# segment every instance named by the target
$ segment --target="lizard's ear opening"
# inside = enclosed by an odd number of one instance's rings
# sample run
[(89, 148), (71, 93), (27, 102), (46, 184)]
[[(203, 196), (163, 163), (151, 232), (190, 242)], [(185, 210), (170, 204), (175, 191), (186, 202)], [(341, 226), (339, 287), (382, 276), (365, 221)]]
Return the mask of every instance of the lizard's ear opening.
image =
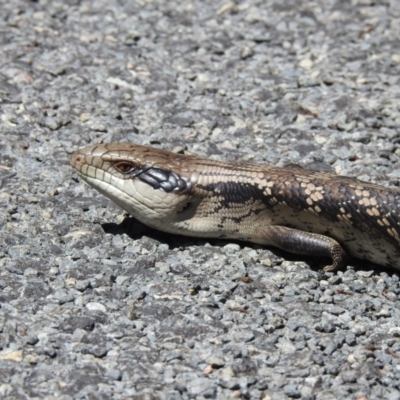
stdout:
[(181, 208), (178, 209), (176, 215), (177, 221), (182, 221), (186, 220), (191, 219), (195, 216), (198, 208), (202, 201), (202, 199), (200, 198), (191, 198), (191, 199), (186, 202), (186, 203), (182, 204)]

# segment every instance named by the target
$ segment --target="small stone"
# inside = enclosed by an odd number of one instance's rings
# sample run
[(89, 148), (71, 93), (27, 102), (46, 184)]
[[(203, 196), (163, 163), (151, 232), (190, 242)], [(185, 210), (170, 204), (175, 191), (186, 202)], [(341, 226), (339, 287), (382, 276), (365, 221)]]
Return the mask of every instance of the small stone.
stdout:
[(306, 70), (312, 68), (313, 64), (313, 61), (309, 58), (305, 58), (299, 62), (299, 67)]
[(240, 385), (237, 379), (235, 378), (224, 378), (219, 381), (219, 385), (224, 388), (226, 388), (232, 390), (236, 390), (240, 388)]
[(232, 254), (236, 253), (240, 251), (240, 246), (238, 244), (230, 243), (223, 247), (224, 252), (228, 254)]
[(230, 378), (234, 376), (234, 372), (232, 368), (231, 367), (227, 367), (222, 369), (221, 370), (220, 374), (221, 378)]
[(344, 131), (349, 132), (356, 128), (357, 126), (357, 122), (353, 120), (354, 121), (352, 121), (348, 123), (338, 123), (337, 126), (338, 129)]
[(80, 116), (80, 120), (83, 122), (87, 122), (90, 118), (90, 114), (86, 113), (82, 113)]
[(357, 359), (354, 354), (349, 354), (347, 358), (347, 362), (351, 365), (355, 363), (356, 361), (357, 363)]
[(58, 301), (60, 305), (74, 301), (75, 297), (72, 293), (69, 293), (63, 290), (57, 290), (54, 294), (54, 298)]
[(24, 357), (24, 361), (32, 365), (36, 364), (37, 362), (37, 358), (34, 356), (29, 354)]
[(43, 125), (54, 131), (59, 129), (62, 125), (61, 119), (52, 117), (48, 117), (43, 121)]
[(209, 374), (213, 372), (213, 368), (212, 365), (208, 365), (204, 368), (203, 372), (206, 374)]
[(199, 395), (205, 391), (209, 389), (212, 382), (210, 379), (206, 378), (198, 378), (190, 381), (186, 383), (188, 393), (191, 398)]
[(220, 358), (213, 356), (212, 356), (207, 359), (207, 363), (211, 365), (213, 369), (214, 368), (220, 368), (224, 366), (225, 364), (224, 360), (223, 360)]
[(111, 379), (114, 380), (121, 380), (122, 376), (121, 372), (119, 370), (115, 369), (108, 369), (107, 371), (106, 369), (105, 375), (106, 377)]
[(356, 336), (353, 332), (348, 332), (345, 337), (345, 341), (349, 346), (353, 346), (357, 343)]
[(352, 331), (356, 336), (360, 336), (365, 334), (367, 330), (367, 328), (363, 325), (359, 324), (355, 324), (351, 329), (351, 333)]
[(36, 345), (39, 341), (38, 337), (35, 335), (30, 335), (25, 338), (25, 343), (32, 346)]
[(400, 54), (392, 54), (391, 58), (393, 62), (394, 62), (398, 64), (400, 64)]
[(225, 3), (216, 11), (217, 15), (220, 15), (225, 13), (229, 11), (231, 11), (231, 12), (237, 8), (237, 6), (234, 1), (229, 1)]
[(243, 48), (240, 55), (242, 59), (246, 59), (253, 56), (254, 54), (254, 52), (252, 48), (247, 46)]
[(268, 325), (264, 325), (263, 328), (266, 333), (273, 333), (275, 330), (276, 329), (274, 325), (270, 324), (266, 324)]
[(332, 305), (330, 305), (327, 307), (327, 311), (332, 314), (335, 315), (340, 315), (344, 313), (345, 313), (346, 310), (341, 307)]
[(400, 337), (400, 327), (394, 327), (389, 329), (389, 335), (393, 335), (395, 337)]
[(74, 286), (76, 283), (76, 279), (74, 278), (67, 278), (65, 282), (67, 286)]
[(107, 129), (105, 125), (101, 123), (97, 122), (94, 122), (90, 127), (93, 131), (102, 132), (107, 132)]
[(379, 310), (376, 314), (377, 317), (389, 317), (391, 316), (391, 312), (387, 309), (385, 308), (383, 308)]
[(90, 285), (90, 284), (89, 280), (78, 280), (80, 281), (76, 281), (75, 285), (75, 289), (81, 292), (84, 292)]
[(269, 385), (269, 379), (264, 379), (258, 380), (256, 384), (256, 388), (260, 390), (264, 390), (268, 389)]
[(9, 349), (1, 351), (0, 354), (0, 360), (9, 360), (18, 362), (22, 361), (22, 358), (23, 354), (22, 350), (12, 351), (9, 350)]
[(301, 396), (301, 394), (296, 384), (289, 384), (285, 386), (284, 387), (284, 392), (288, 397), (293, 398), (300, 398)]
[(9, 384), (1, 384), (0, 387), (0, 398), (5, 398), (13, 391), (13, 387)]
[(94, 357), (99, 358), (105, 357), (107, 354), (107, 350), (105, 347), (101, 346), (94, 346), (89, 349), (88, 353), (93, 355)]
[(40, 352), (42, 354), (44, 354), (51, 358), (55, 358), (57, 354), (57, 353), (54, 348), (47, 346), (45, 347), (43, 347)]
[(253, 341), (255, 338), (255, 336), (253, 332), (252, 331), (248, 331), (243, 334), (242, 340), (247, 343)]
[(94, 311), (101, 311), (105, 313), (106, 313), (107, 309), (106, 308), (103, 304), (96, 302), (90, 302), (86, 304), (86, 308), (89, 310)]
[(344, 382), (347, 383), (353, 383), (357, 381), (357, 375), (356, 371), (342, 371), (341, 374), (341, 376)]

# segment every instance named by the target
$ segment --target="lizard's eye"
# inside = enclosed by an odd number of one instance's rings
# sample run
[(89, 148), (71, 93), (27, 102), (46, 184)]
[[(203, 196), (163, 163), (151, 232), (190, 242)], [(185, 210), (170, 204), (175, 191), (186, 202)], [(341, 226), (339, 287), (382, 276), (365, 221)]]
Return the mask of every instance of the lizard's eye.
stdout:
[(123, 174), (128, 174), (135, 170), (135, 165), (129, 162), (123, 161), (116, 163), (113, 165), (115, 169), (119, 172)]

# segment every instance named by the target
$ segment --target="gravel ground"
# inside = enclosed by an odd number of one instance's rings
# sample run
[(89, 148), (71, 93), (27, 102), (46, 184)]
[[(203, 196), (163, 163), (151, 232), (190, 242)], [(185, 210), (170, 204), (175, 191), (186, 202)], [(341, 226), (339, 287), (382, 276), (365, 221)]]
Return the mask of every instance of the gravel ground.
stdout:
[(97, 142), (128, 141), (225, 160), (235, 160), (284, 165), (290, 161), (314, 169), (331, 171), (390, 186), (400, 186), (400, 1), (392, 0), (181, 1), (46, 1), (0, 0), (0, 205), (0, 399), (202, 399), (206, 398), (283, 399), (400, 399), (400, 326), (399, 273), (360, 262), (335, 273), (319, 274), (316, 262), (253, 245), (173, 237), (147, 229), (83, 183), (69, 166), (68, 158), (75, 149)]

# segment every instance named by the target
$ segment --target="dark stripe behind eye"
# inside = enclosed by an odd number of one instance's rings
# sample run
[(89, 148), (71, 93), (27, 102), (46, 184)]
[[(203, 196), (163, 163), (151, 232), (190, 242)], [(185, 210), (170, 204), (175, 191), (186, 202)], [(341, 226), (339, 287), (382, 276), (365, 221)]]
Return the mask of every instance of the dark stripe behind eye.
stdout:
[(146, 172), (146, 173), (155, 179), (160, 182), (166, 181), (169, 179), (170, 173), (161, 169), (155, 168), (153, 168)]
[(160, 184), (158, 181), (148, 174), (147, 173), (143, 173), (138, 176), (139, 179), (153, 187), (155, 189), (159, 189), (161, 185)]

